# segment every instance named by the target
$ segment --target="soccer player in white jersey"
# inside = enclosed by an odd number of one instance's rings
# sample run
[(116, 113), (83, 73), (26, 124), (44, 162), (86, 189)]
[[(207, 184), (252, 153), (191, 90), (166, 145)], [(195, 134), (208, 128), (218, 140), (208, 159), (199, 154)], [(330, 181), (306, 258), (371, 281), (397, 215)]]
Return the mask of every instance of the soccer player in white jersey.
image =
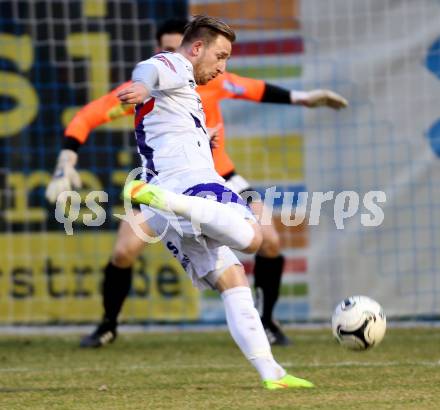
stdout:
[[(219, 291), (223, 300), (228, 327), (233, 338), (243, 353), (259, 373), (265, 388), (272, 389), (295, 387), (313, 387), (312, 383), (290, 375), (275, 361), (258, 313), (254, 306), (251, 292), (243, 267), (230, 248), (249, 253), (256, 253), (262, 241), (261, 228), (242, 199), (224, 185), (224, 180), (215, 172), (200, 99), (195, 90), (196, 84), (205, 84), (225, 70), (235, 36), (233, 30), (223, 22), (207, 16), (198, 16), (187, 26), (181, 46), (176, 53), (162, 53), (138, 64), (133, 73), (133, 84), (119, 92), (118, 96), (123, 103), (137, 104), (135, 118), (135, 133), (144, 168), (142, 181), (132, 181), (124, 188), (124, 197), (141, 205), (146, 215), (155, 209), (155, 216), (149, 219), (149, 224), (158, 234), (162, 234), (162, 240), (178, 259), (196, 286), (201, 289), (212, 288)], [(176, 214), (179, 226), (169, 223)]]

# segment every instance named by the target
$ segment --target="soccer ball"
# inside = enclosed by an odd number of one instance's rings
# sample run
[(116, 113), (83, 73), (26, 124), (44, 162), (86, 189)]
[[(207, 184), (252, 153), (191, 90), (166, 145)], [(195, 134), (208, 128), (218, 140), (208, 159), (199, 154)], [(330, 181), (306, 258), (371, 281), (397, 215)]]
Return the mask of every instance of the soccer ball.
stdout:
[(333, 334), (340, 344), (349, 349), (356, 350), (365, 350), (373, 347), (379, 344), (382, 340), (385, 334), (386, 326), (386, 318), (381, 306), (374, 300), (365, 296), (353, 296), (345, 299), (340, 303), (336, 307), (332, 317), (332, 328)]

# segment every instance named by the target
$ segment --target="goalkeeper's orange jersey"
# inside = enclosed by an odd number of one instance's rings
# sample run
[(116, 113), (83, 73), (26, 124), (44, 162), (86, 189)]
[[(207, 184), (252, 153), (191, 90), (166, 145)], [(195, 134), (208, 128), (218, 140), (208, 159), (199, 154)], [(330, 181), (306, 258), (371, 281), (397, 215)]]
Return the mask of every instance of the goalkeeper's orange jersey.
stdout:
[[(223, 99), (244, 99), (257, 102), (261, 101), (266, 86), (264, 81), (241, 77), (231, 73), (224, 73), (205, 85), (197, 87), (197, 92), (200, 94), (206, 117), (206, 124), (209, 129), (224, 123), (219, 103)], [(127, 87), (131, 83), (130, 81), (121, 85), (109, 93), (98, 99), (91, 102), (82, 108), (74, 117), (65, 130), (65, 136), (75, 138), (81, 145), (86, 141), (91, 131), (100, 125), (111, 121), (123, 116), (134, 114), (134, 106), (121, 104), (116, 95), (122, 89)], [(216, 170), (220, 175), (224, 176), (234, 171), (234, 165), (226, 151), (224, 129), (223, 125), (218, 133), (218, 147), (213, 149), (213, 156)]]

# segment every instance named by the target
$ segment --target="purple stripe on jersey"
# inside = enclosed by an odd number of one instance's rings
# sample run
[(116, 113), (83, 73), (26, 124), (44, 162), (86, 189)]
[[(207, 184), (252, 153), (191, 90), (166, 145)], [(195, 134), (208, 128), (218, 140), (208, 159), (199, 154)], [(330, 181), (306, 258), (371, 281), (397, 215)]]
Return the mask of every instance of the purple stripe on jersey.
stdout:
[(216, 183), (209, 183), (205, 184), (199, 184), (189, 188), (182, 193), (185, 195), (192, 196), (196, 196), (204, 198), (211, 197), (215, 198), (217, 202), (225, 203), (236, 203), (244, 206), (248, 208), (247, 204), (243, 200), (240, 196), (223, 185)]
[(191, 113), (190, 114), (192, 117), (194, 121), (196, 128), (201, 128), (206, 135), (207, 133), (201, 123), (200, 119), (195, 116)]
[[(140, 154), (144, 156), (146, 160), (146, 166), (147, 170), (146, 177), (146, 181), (149, 182), (154, 176), (158, 174), (155, 168), (153, 157), (154, 149), (146, 144), (146, 134), (144, 130), (143, 119), (146, 114), (153, 109), (152, 105), (148, 112), (145, 106), (149, 104), (151, 100), (145, 104), (140, 104), (135, 107), (135, 116), (136, 120), (135, 133), (136, 139)], [(153, 103), (154, 106), (154, 100)]]

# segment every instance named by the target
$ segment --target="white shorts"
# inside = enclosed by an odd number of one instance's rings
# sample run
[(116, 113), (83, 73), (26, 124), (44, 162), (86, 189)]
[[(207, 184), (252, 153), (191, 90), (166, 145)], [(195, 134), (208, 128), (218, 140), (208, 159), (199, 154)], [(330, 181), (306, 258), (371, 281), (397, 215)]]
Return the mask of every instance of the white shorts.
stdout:
[[(167, 248), (180, 263), (192, 281), (193, 285), (201, 290), (208, 289), (215, 289), (215, 284), (223, 272), (233, 265), (242, 265), (235, 254), (227, 247), (197, 231), (188, 220), (155, 210), (142, 204), (141, 208), (147, 220), (149, 226), (159, 235), (163, 235), (161, 240)], [(209, 197), (220, 202), (222, 198), (221, 193), (229, 192), (228, 201), (240, 207), (247, 219), (255, 219), (250, 210), (238, 195), (223, 185), (218, 183), (209, 184), (200, 184), (185, 191), (186, 195), (206, 197), (206, 193), (210, 193)]]

